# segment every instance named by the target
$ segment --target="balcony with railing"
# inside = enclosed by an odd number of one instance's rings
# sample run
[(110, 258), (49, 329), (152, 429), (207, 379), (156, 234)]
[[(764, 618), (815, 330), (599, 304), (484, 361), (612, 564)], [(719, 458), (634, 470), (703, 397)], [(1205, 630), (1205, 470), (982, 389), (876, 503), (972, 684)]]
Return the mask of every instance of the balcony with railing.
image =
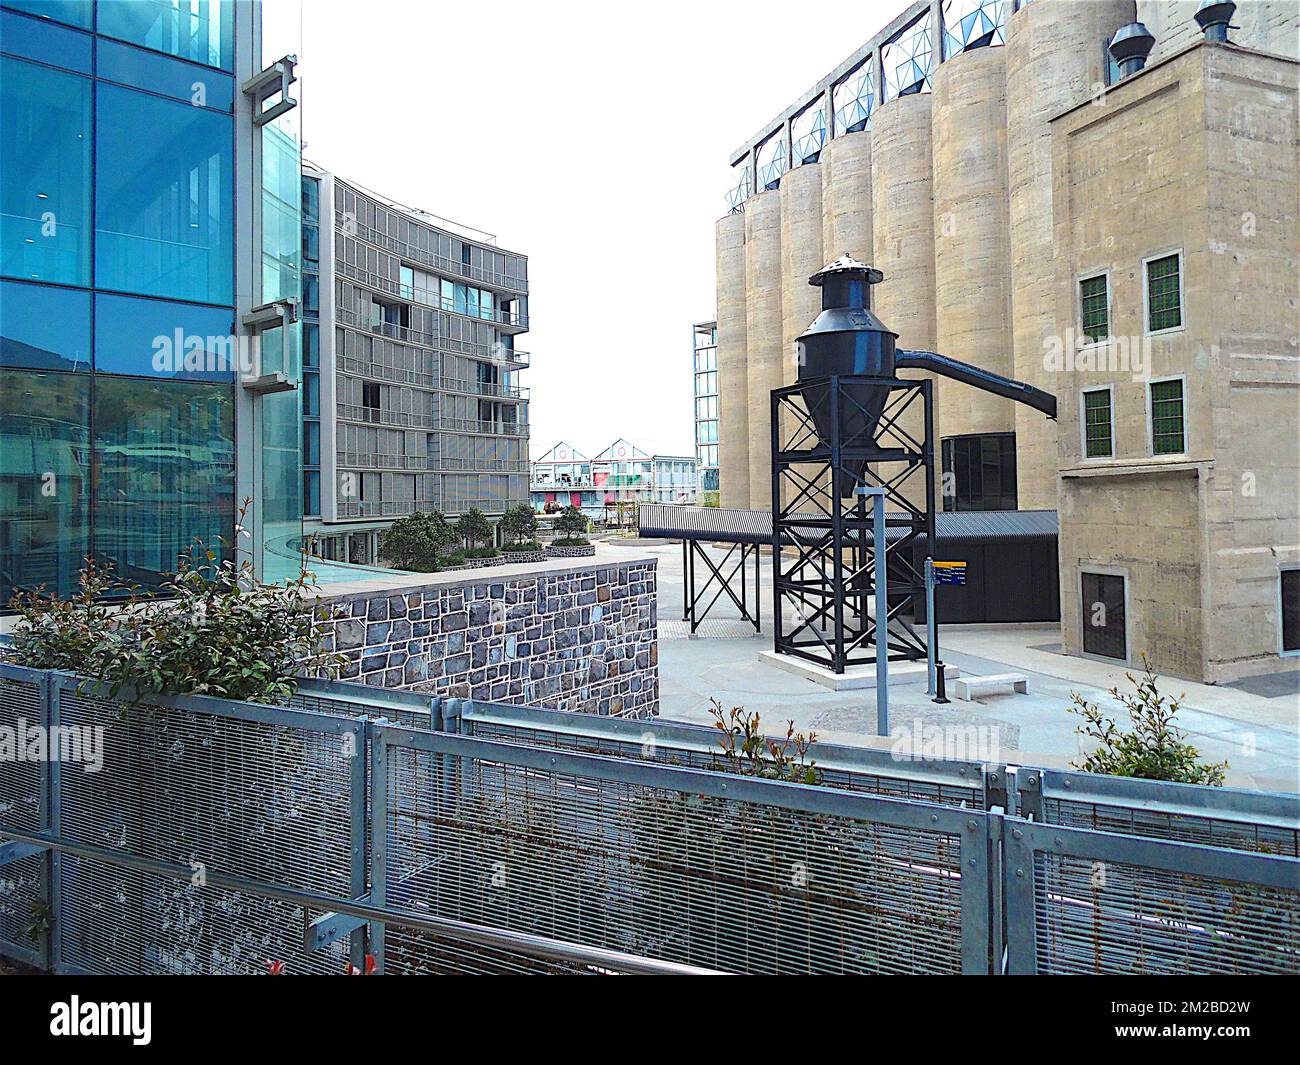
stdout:
[(527, 294), (527, 280), (502, 272), (483, 267), (476, 267), (430, 251), (424, 250), (365, 225), (340, 211), (335, 211), (335, 223), (339, 230), (349, 236), (355, 236), (377, 247), (401, 257), (409, 262), (422, 264), (435, 270), (513, 293)]
[(437, 427), (443, 430), (460, 433), (497, 436), (510, 436), (527, 437), (529, 432), (527, 423), (465, 419), (441, 415), (438, 420)]
[(514, 460), (467, 458), (450, 458), (417, 454), (397, 455), (370, 452), (344, 451), (337, 454), (339, 468), (370, 470), (408, 470), (438, 472), (513, 473), (527, 473), (529, 464), (526, 460)]
[[(437, 308), (447, 313), (453, 313), (471, 319), (491, 322), (504, 332), (516, 333), (528, 330), (528, 317), (522, 313), (498, 306), (490, 308), (480, 307), (472, 314), (468, 307), (461, 309), (456, 307), (454, 300), (439, 299), (431, 303), (420, 302)], [(355, 265), (339, 262), (336, 269), (342, 276), (398, 298), (414, 301), (415, 295), (413, 290), (397, 281)]]
[(460, 380), (449, 377), (443, 377), (438, 380), (441, 390), (476, 396), (480, 396), (511, 400), (528, 401), (530, 391), (525, 387), (498, 383)]
[(354, 404), (338, 403), (337, 408), (338, 416), (346, 420), (364, 423), (406, 428), (438, 428), (437, 421), (433, 415), (397, 411)]

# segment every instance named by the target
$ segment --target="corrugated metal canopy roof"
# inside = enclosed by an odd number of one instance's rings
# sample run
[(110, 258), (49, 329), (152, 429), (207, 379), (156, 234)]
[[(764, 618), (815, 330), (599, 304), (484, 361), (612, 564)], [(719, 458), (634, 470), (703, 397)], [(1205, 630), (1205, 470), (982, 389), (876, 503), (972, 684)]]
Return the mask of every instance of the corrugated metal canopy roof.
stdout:
[[(640, 508), (640, 534), (645, 537), (655, 537), (749, 543), (770, 543), (772, 534), (771, 512), (767, 511), (656, 504), (643, 504)], [(1034, 510), (1030, 511), (972, 511), (940, 512), (935, 515), (936, 537), (938, 541), (978, 540), (983, 541), (1054, 538), (1059, 534), (1058, 516), (1055, 510)], [(902, 536), (907, 530), (894, 525), (887, 533), (889, 541)], [(887, 514), (887, 520), (901, 523), (907, 521), (907, 515), (895, 512)]]

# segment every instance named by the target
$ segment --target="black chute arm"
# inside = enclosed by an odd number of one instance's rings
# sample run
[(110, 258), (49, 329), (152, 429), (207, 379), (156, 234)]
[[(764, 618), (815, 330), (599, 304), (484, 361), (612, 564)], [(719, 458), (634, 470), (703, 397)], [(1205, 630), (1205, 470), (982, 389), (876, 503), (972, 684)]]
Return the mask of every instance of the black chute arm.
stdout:
[(931, 351), (897, 350), (895, 360), (895, 369), (912, 368), (926, 370), (1027, 405), (1055, 420), (1057, 413), (1057, 401), (1055, 396), (1025, 383), (996, 374), (967, 363)]

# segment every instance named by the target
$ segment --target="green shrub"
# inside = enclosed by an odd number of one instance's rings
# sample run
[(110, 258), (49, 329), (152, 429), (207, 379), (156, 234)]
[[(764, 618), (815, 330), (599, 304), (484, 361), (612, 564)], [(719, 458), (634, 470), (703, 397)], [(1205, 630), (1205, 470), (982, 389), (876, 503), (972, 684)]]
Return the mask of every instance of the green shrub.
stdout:
[(535, 540), (538, 524), (537, 517), (530, 505), (520, 504), (507, 510), (499, 522), (499, 527), (507, 545), (517, 545)]
[(380, 547), (380, 557), (388, 561), (396, 568), (421, 572), (431, 572), (438, 568), (440, 558), (459, 542), (459, 536), (441, 512), (418, 512), (396, 520), (384, 534)]
[(502, 549), (506, 554), (515, 553), (524, 553), (537, 552), (543, 549), (542, 545), (538, 542), (534, 540), (530, 540), (507, 544)]
[(817, 737), (815, 732), (804, 734), (795, 732), (793, 720), (788, 721), (784, 739), (773, 739), (762, 734), (760, 713), (747, 711), (742, 707), (725, 708), (714, 697), (710, 702), (709, 713), (721, 735), (718, 744), (722, 762), (713, 766), (716, 771), (808, 784), (821, 784), (822, 774), (808, 754)]
[(490, 545), (493, 537), (493, 526), (478, 507), (471, 507), (459, 516), (456, 526), (456, 533), (459, 540), (469, 549)]
[(1124, 706), (1130, 718), (1131, 731), (1121, 731), (1116, 722), (1077, 692), (1070, 693), (1074, 704), (1068, 711), (1083, 718), (1085, 723), (1075, 728), (1076, 733), (1099, 742), (1098, 749), (1071, 764), (1076, 768), (1092, 773), (1216, 786), (1223, 785), (1227, 763), (1207, 764), (1200, 762), (1198, 749), (1186, 742), (1185, 734), (1172, 723), (1183, 697), (1169, 698), (1159, 693), (1156, 674), (1143, 654), (1143, 677), (1137, 680), (1131, 672), (1125, 675), (1136, 691), (1132, 694), (1120, 692), (1118, 687), (1110, 689), (1110, 695)]
[(587, 542), (584, 537), (588, 530), (589, 523), (587, 518), (578, 507), (569, 504), (554, 521), (554, 528), (559, 532), (565, 534), (562, 539), (555, 542), (559, 546), (584, 546)]
[[(47, 598), (38, 593), (18, 593), (11, 602), (21, 618), (13, 634), (13, 660), (24, 666), (70, 670), (106, 683), (111, 696), (127, 688), (139, 694), (201, 694), (237, 700), (285, 703), (297, 688), (299, 674), (336, 676), (343, 657), (323, 650), (331, 612), (310, 598), (316, 590), (313, 576), (304, 569), (295, 580), (276, 586), (254, 581), (252, 562), (235, 547), (224, 558), (198, 541), (192, 554), (178, 560), (178, 570), (163, 583), (160, 598), (146, 600), (114, 581), (109, 570), (88, 564), (81, 574), (79, 595), (68, 601)], [(126, 592), (128, 597), (113, 606), (100, 601), (104, 595)], [(241, 536), (249, 502), (245, 500), (237, 528)]]

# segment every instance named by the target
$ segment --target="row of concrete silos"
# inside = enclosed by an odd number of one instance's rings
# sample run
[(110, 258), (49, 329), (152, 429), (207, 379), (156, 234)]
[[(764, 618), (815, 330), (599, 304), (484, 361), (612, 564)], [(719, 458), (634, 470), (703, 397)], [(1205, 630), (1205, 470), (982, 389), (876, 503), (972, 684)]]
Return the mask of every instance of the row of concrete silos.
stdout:
[[(887, 281), (874, 289), (876, 312), (898, 334), (900, 347), (936, 350), (1050, 390), (1054, 383), (1044, 368), (1045, 341), (1055, 331), (1050, 117), (1088, 98), (1104, 80), (1104, 40), (1134, 18), (1134, 0), (1062, 0), (1026, 6), (1009, 17), (1005, 46), (972, 50), (940, 64), (932, 78), (933, 92), (896, 98), (875, 111), (871, 130), (841, 135), (825, 144), (819, 160), (784, 174), (780, 188), (749, 197), (742, 212), (721, 218), (717, 228), (718, 371), (720, 395), (720, 486), (723, 506), (768, 508), (771, 496), (769, 392), (795, 379), (795, 339), (818, 314), (818, 294), (806, 279), (825, 262), (847, 252), (882, 269)], [(1056, 450), (1054, 424), (1010, 401), (938, 378), (935, 416), (937, 437), (1016, 431), (1020, 508), (1055, 507)]]

